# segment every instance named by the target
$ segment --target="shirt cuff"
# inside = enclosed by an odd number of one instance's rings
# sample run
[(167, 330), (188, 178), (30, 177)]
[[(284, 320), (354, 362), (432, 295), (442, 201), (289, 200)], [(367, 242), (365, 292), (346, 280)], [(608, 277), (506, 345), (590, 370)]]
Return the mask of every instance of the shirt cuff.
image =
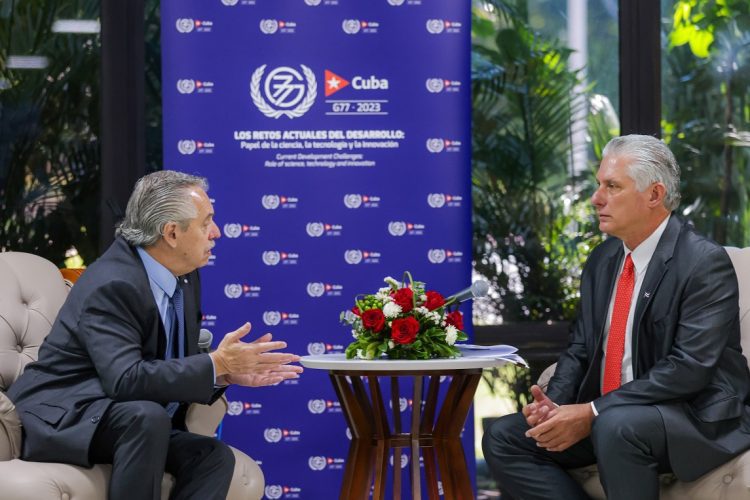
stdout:
[(227, 384), (221, 385), (223, 384), (217, 384), (216, 379), (216, 368), (214, 364), (213, 358), (209, 357), (211, 360), (212, 372), (214, 389), (219, 389), (224, 388), (228, 386)]
[(592, 411), (595, 417), (598, 417), (598, 413), (599, 414), (595, 406), (593, 401), (590, 403)]

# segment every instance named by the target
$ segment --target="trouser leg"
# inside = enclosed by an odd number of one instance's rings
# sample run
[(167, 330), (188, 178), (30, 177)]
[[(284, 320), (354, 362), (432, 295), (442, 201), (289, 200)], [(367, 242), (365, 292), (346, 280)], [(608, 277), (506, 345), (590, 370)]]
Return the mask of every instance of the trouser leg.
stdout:
[(112, 470), (108, 496), (109, 500), (160, 499), (161, 485), (170, 439), (171, 426), (170, 417), (161, 405), (148, 401), (114, 402), (102, 417), (92, 441), (90, 449), (90, 457), (93, 463), (112, 463)]
[(170, 497), (171, 500), (185, 499), (222, 500), (226, 498), (234, 471), (235, 461), (234, 455), (229, 447), (216, 439), (183, 431), (173, 431), (170, 441), (166, 464), (166, 471), (172, 474), (177, 481)]
[(661, 414), (654, 406), (619, 406), (603, 412), (594, 420), (591, 439), (597, 457), (601, 482), (609, 500), (627, 499), (654, 500), (659, 499), (659, 485), (658, 474), (671, 471), (668, 455), (665, 429)]
[(564, 469), (581, 467), (595, 463), (596, 459), (590, 440), (586, 439), (562, 452), (551, 452), (537, 446), (536, 441), (524, 435), (529, 428), (521, 412), (500, 418), (491, 425), (483, 437), (483, 451), (489, 467), (502, 489), (511, 495), (515, 500), (540, 499), (559, 499), (572, 500), (589, 498), (582, 488)]

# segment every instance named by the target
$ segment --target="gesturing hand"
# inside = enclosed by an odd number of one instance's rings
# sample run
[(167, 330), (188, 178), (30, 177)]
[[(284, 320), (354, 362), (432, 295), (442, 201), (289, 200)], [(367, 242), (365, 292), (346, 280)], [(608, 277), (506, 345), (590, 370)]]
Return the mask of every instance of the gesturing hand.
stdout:
[(286, 348), (287, 344), (282, 341), (271, 341), (271, 334), (266, 334), (251, 343), (246, 343), (239, 340), (250, 332), (251, 324), (246, 322), (243, 326), (225, 336), (215, 351), (210, 354), (215, 366), (216, 376), (240, 374), (244, 375), (267, 374), (278, 370), (280, 366), (299, 361), (300, 357), (289, 353), (274, 353), (270, 351)]
[(248, 387), (258, 387), (278, 384), (284, 380), (298, 378), (303, 369), (301, 366), (293, 365), (282, 365), (274, 369), (245, 374), (233, 374), (224, 376), (224, 382), (228, 384), (235, 384)]
[(531, 388), (531, 393), (534, 399), (534, 402), (527, 405), (521, 410), (529, 426), (533, 427), (547, 420), (557, 407), (553, 401), (549, 398), (546, 395), (538, 385), (533, 385)]

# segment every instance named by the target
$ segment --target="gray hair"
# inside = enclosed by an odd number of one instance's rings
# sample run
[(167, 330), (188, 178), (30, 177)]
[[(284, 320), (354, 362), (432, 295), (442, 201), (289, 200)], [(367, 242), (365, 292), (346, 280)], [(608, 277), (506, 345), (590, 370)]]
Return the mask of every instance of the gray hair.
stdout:
[(126, 240), (130, 245), (145, 247), (155, 244), (162, 235), (164, 225), (170, 222), (176, 222), (184, 231), (189, 226), (190, 220), (197, 216), (197, 209), (188, 193), (191, 188), (199, 187), (205, 191), (209, 188), (206, 179), (183, 173), (170, 170), (164, 170), (149, 174), (138, 180), (128, 202), (124, 219), (118, 226), (115, 234)]
[(611, 155), (619, 157), (623, 156), (631, 158), (632, 162), (628, 166), (628, 174), (635, 182), (637, 189), (642, 192), (655, 182), (662, 183), (666, 188), (666, 193), (663, 204), (667, 210), (672, 211), (678, 207), (681, 199), (680, 190), (680, 168), (672, 152), (664, 142), (651, 136), (643, 135), (627, 135), (611, 139), (602, 152), (603, 157)]

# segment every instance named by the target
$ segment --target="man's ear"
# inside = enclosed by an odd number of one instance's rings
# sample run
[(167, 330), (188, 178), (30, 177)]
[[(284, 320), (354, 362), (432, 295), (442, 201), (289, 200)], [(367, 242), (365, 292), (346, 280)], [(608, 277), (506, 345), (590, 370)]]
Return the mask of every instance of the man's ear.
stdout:
[(663, 204), (664, 199), (666, 195), (666, 187), (661, 182), (656, 182), (649, 187), (649, 199), (648, 203), (650, 207), (655, 207)]
[(177, 244), (177, 229), (178, 231), (177, 223), (173, 222), (167, 222), (163, 227), (162, 231), (162, 235), (164, 240), (169, 247), (175, 248)]

